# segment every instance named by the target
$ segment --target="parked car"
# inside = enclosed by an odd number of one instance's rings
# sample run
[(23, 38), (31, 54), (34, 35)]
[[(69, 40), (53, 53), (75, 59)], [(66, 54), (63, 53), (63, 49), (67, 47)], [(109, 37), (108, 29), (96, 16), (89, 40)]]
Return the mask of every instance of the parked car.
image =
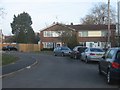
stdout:
[(119, 80), (120, 82), (120, 48), (110, 48), (106, 53), (101, 59), (99, 62), (98, 66), (99, 72), (99, 74), (102, 74), (106, 76), (107, 82), (109, 84), (113, 84), (111, 83), (115, 80)]
[(80, 59), (81, 57), (81, 53), (85, 51), (86, 48), (87, 50), (87, 47), (79, 46), (75, 46), (77, 47), (74, 47), (70, 55), (70, 57), (76, 59)]
[(88, 48), (82, 53), (81, 54), (81, 60), (83, 60), (87, 63), (90, 61), (99, 61), (102, 56), (103, 56), (105, 52), (104, 53), (103, 49), (99, 48)]
[(8, 46), (10, 45), (2, 47), (2, 50), (5, 51), (17, 51), (18, 49), (16, 47), (12, 46)]
[(56, 56), (59, 55), (63, 56), (70, 55), (71, 51), (71, 49), (66, 46), (58, 46), (60, 47), (56, 47), (53, 52), (54, 52), (55, 57)]

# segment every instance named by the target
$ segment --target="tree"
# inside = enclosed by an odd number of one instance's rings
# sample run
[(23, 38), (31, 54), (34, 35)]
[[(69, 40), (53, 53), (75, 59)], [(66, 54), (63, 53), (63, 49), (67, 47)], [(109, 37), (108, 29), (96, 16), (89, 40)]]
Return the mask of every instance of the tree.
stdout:
[(35, 44), (39, 44), (38, 43), (40, 40), (40, 36), (38, 32), (35, 36)]
[(63, 44), (71, 48), (71, 49), (77, 45), (78, 45), (78, 41), (76, 31), (66, 30), (64, 31), (63, 31), (61, 35), (60, 34), (59, 38)]
[[(90, 13), (83, 18), (81, 18), (81, 23), (84, 24), (108, 24), (108, 5), (104, 3), (99, 3), (95, 5), (90, 11)], [(110, 8), (110, 22), (111, 24), (115, 24), (115, 11), (111, 6)]]
[(27, 13), (24, 12), (18, 15), (19, 16), (14, 15), (13, 22), (11, 23), (12, 33), (13, 34), (15, 35), (15, 39), (17, 43), (34, 43), (35, 38), (35, 34), (33, 30), (31, 24), (32, 26), (32, 21), (30, 15)]
[(5, 13), (3, 8), (0, 8), (0, 17), (4, 17), (3, 16)]

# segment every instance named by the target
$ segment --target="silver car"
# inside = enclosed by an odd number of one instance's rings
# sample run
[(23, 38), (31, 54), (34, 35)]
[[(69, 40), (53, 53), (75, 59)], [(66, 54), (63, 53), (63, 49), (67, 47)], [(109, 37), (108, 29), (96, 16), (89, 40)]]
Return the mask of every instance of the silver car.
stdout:
[(59, 55), (63, 56), (70, 55), (71, 51), (71, 49), (65, 46), (59, 46), (61, 47), (56, 47), (53, 52), (54, 52), (55, 57), (56, 56)]
[(81, 53), (81, 60), (83, 60), (87, 63), (90, 61), (99, 61), (102, 56), (103, 56), (105, 52), (100, 48), (88, 48), (84, 51), (86, 52)]

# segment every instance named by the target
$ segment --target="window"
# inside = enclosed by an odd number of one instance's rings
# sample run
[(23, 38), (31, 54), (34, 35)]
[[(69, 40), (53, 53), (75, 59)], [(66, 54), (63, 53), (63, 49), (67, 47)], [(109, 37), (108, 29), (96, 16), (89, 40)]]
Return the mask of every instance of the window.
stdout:
[(78, 34), (79, 37), (88, 37), (88, 31), (80, 31)]
[(78, 35), (80, 37), (82, 37), (82, 32), (79, 32)]
[(120, 51), (118, 51), (116, 55), (116, 61), (120, 63)]
[(82, 31), (82, 37), (88, 37), (88, 31), (84, 31), (83, 33)]
[(85, 49), (85, 52), (88, 52), (88, 49)]
[(69, 50), (69, 48), (65, 47), (61, 47), (61, 50)]
[(101, 36), (107, 36), (107, 31), (101, 31)]
[(53, 48), (53, 42), (43, 42), (43, 48)]
[(101, 35), (101, 31), (88, 31), (88, 37), (100, 37)]
[(107, 33), (100, 31), (91, 31), (87, 30), (89, 31), (80, 31), (78, 34), (79, 37), (100, 37), (105, 34)]
[(112, 59), (112, 58), (114, 55), (115, 51), (114, 50), (110, 50), (107, 54), (106, 58)]
[(91, 48), (90, 51), (93, 52), (103, 52), (103, 50), (101, 49), (95, 48)]
[(59, 37), (59, 35), (63, 32), (59, 31), (44, 31), (43, 33), (44, 37)]
[(43, 33), (44, 37), (51, 37), (52, 36), (51, 31), (44, 31)]
[(86, 46), (86, 42), (79, 42), (79, 45), (82, 46)]
[(116, 57), (119, 61), (120, 63), (120, 51), (118, 51)]

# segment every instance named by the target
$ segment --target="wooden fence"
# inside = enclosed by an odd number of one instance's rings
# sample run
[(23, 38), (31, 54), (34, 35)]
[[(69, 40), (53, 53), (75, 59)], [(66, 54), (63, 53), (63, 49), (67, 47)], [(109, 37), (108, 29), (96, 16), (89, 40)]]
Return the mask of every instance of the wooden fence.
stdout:
[(40, 44), (14, 44), (9, 43), (5, 44), (0, 44), (0, 49), (2, 49), (2, 47), (6, 46), (10, 45), (8, 46), (13, 46), (17, 48), (19, 50), (17, 51), (24, 52), (32, 52), (41, 51), (40, 46)]

